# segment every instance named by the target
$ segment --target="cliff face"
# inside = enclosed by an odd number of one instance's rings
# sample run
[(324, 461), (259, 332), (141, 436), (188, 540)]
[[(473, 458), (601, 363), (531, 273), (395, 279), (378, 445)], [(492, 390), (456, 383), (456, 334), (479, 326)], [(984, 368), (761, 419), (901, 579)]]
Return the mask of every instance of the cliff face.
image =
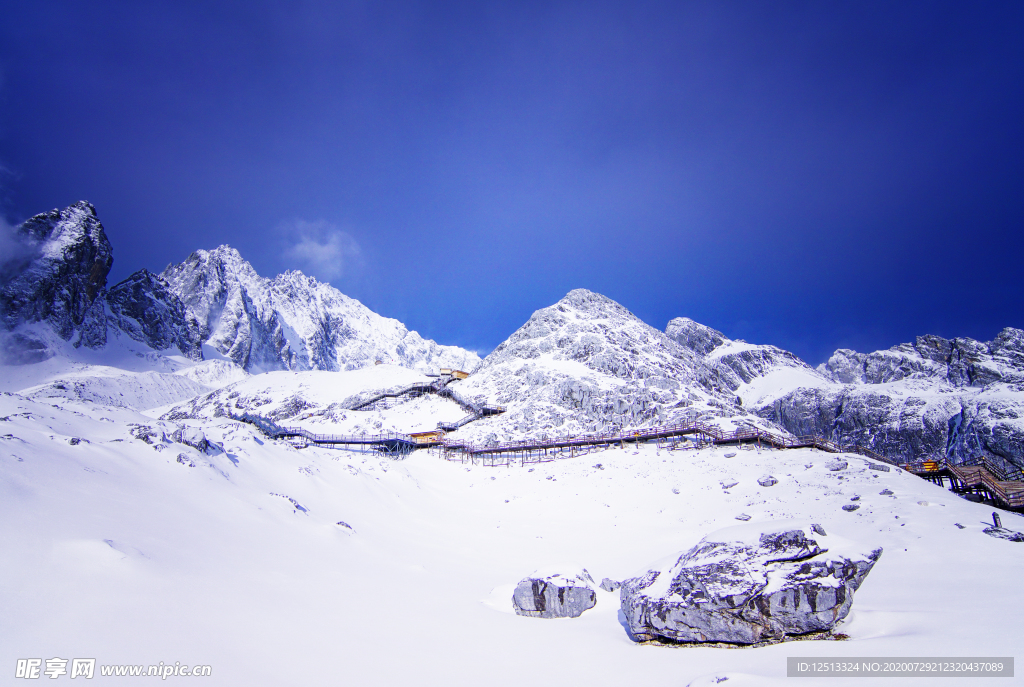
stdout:
[(4, 339), (4, 362), (18, 364), (37, 362), (54, 354), (53, 348), (33, 325), (46, 324), (52, 332), (75, 347), (102, 348), (107, 345), (109, 337), (124, 335), (158, 352), (176, 347), (180, 353), (194, 360), (202, 358), (197, 326), (186, 315), (183, 305), (162, 280), (143, 269), (107, 291), (107, 277), (113, 263), (113, 250), (93, 206), (83, 201), (62, 210), (54, 210), (34, 216), (18, 227), (16, 238), (25, 249), (20, 263), (6, 265), (6, 280), (0, 288), (0, 313), (4, 327), (9, 333)]
[(100, 317), (100, 311), (93, 307), (104, 288), (113, 260), (111, 246), (92, 205), (83, 201), (62, 210), (53, 210), (33, 217), (16, 229), (16, 237), (26, 248), (24, 261), (20, 265), (9, 266), (9, 278), (0, 289), (0, 310), (5, 328), (12, 330), (24, 323), (48, 322), (62, 339), (70, 341), (75, 334), (87, 333), (79, 342), (88, 345), (102, 345), (106, 339), (92, 327), (83, 327), (89, 317)]

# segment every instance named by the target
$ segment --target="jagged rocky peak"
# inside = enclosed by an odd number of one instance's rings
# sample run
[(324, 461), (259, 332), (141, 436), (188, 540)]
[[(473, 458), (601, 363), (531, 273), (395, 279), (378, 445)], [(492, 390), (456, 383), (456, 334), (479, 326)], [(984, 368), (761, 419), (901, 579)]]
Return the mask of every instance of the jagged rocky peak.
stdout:
[(197, 250), (179, 265), (169, 265), (162, 275), (197, 321), (203, 339), (208, 344), (249, 372), (276, 370), (348, 370), (371, 366), (379, 360), (427, 371), (441, 366), (472, 370), (479, 362), (478, 355), (454, 346), (441, 346), (406, 329), (399, 321), (378, 315), (333, 287), (296, 271), (288, 271), (272, 279), (263, 278), (233, 247), (223, 245), (213, 250)]
[(666, 335), (673, 340), (701, 356), (705, 356), (712, 352), (718, 346), (730, 340), (717, 330), (685, 317), (677, 317), (670, 321), (666, 328)]
[(113, 260), (111, 247), (93, 206), (84, 200), (62, 210), (55, 209), (32, 217), (17, 228), (15, 237), (24, 249), (14, 264), (5, 265), (7, 279), (0, 289), (0, 309), (6, 329), (13, 329), (24, 323), (48, 321), (63, 339), (69, 340), (85, 321), (97, 297), (104, 288)]
[(947, 339), (933, 335), (918, 336), (914, 344), (907, 343), (898, 345), (886, 350), (865, 354), (846, 349), (839, 349), (817, 369), (833, 381), (845, 384), (881, 384), (908, 379), (931, 379), (942, 380), (958, 387), (982, 387), (997, 381), (1016, 382), (1024, 381), (1024, 331), (1005, 327), (992, 342), (985, 343), (966, 337)]
[(168, 283), (200, 324), (204, 340), (212, 336), (211, 324), (216, 318), (232, 290), (237, 290), (240, 284), (246, 284), (251, 288), (261, 286), (263, 280), (237, 250), (227, 245), (222, 245), (212, 250), (198, 250), (192, 253), (181, 263), (168, 265), (160, 276)]

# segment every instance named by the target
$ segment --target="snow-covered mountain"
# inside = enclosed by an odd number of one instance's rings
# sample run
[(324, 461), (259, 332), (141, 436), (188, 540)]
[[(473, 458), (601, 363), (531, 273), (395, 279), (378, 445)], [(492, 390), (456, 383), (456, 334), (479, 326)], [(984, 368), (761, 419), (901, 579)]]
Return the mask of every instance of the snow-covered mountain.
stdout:
[(251, 373), (273, 370), (351, 370), (386, 362), (426, 371), (442, 367), (472, 370), (480, 361), (476, 354), (456, 346), (443, 346), (407, 330), (399, 321), (381, 316), (329, 285), (293, 270), (271, 279), (262, 278), (232, 247), (221, 246), (213, 250), (197, 250), (180, 264), (168, 266), (161, 275), (200, 323), (202, 341)]
[(142, 269), (107, 290), (107, 278), (113, 262), (113, 250), (92, 205), (83, 201), (62, 210), (53, 210), (31, 218), (16, 229), (16, 240), (23, 249), (15, 256), (5, 256), (0, 271), (0, 363), (11, 365), (37, 363), (57, 355), (77, 359), (76, 351), (122, 348), (131, 355), (176, 357), (185, 366), (204, 359), (203, 344), (210, 356), (226, 360), (197, 369), (194, 378), (218, 385), (218, 381), (241, 378), (224, 366), (230, 361), (246, 371), (358, 369), (382, 361), (425, 371), (447, 366), (471, 371), (479, 361), (478, 355), (454, 346), (441, 346), (406, 329), (399, 321), (378, 315), (330, 286), (298, 272), (287, 272), (271, 280), (260, 277), (235, 249), (225, 246), (212, 251), (197, 251), (181, 264), (169, 266), (161, 276)]
[(54, 210), (34, 216), (16, 229), (16, 238), (24, 248), (20, 261), (4, 266), (5, 280), (0, 286), (0, 316), (3, 326), (2, 343), (3, 361), (9, 364), (38, 362), (79, 348), (100, 349), (119, 337), (136, 342), (155, 352), (167, 352), (193, 360), (202, 360), (198, 327), (175, 294), (171, 293), (163, 281), (146, 270), (141, 270), (107, 290), (107, 277), (113, 262), (113, 250), (92, 205), (83, 201), (62, 210)]
[(457, 392), (486, 402), (508, 406), (507, 413), (473, 423), (460, 431), (466, 436), (493, 439), (545, 434), (587, 433), (673, 422), (691, 416), (710, 421), (728, 418), (727, 428), (743, 423), (765, 424), (759, 417), (748, 414), (736, 404), (736, 397), (709, 388), (700, 381), (702, 355), (643, 322), (616, 301), (584, 289), (576, 289), (552, 306), (536, 311), (528, 321), (484, 359), (476, 373), (460, 384)]
[[(970, 502), (898, 468), (811, 449), (708, 447), (675, 451), (653, 444), (602, 447), (584, 457), (499, 468), (426, 449), (397, 460), (354, 447), (298, 447), (226, 416), (243, 409), (326, 434), (426, 431), (467, 411), (433, 393), (371, 411), (350, 411), (351, 400), (428, 381), (414, 365), (470, 367), (325, 286), (295, 273), (264, 281), (231, 249), (203, 252), (161, 277), (142, 270), (109, 289), (110, 247), (91, 206), (80, 204), (35, 218), (22, 229), (23, 253), (0, 266), (1, 338), (7, 346), (0, 368), (0, 608), (0, 663), (8, 666), (93, 656), (99, 684), (114, 666), (211, 667), (216, 685), (337, 684), (339, 677), (358, 684), (522, 684), (522, 671), (493, 669), (530, 659), (531, 680), (540, 685), (619, 682), (752, 685), (782, 684), (781, 646), (742, 651), (711, 645), (683, 655), (673, 646), (636, 646), (621, 623), (621, 600), (610, 584), (594, 591), (596, 605), (579, 618), (554, 622), (515, 615), (511, 596), (529, 571), (578, 563), (610, 583), (643, 573), (646, 565), (741, 519), (760, 529), (794, 518), (886, 551), (858, 592), (836, 643), (801, 643), (809, 652), (843, 656), (914, 655), (1011, 655), (1020, 641), (997, 620), (1024, 602), (1017, 544), (990, 535), (991, 506)], [(449, 386), (460, 395), (509, 406), (507, 413), (467, 424), (457, 432), (480, 440), (643, 426), (695, 415), (727, 427), (745, 422), (871, 440), (886, 437), (901, 451), (916, 437), (914, 409), (958, 437), (980, 437), (1014, 457), (1024, 355), (1020, 330), (1006, 330), (990, 343), (931, 338), (869, 355), (841, 351), (817, 371), (778, 347), (751, 345), (681, 317), (661, 333), (604, 296), (579, 289), (536, 313), (468, 377)], [(952, 596), (946, 605), (920, 593), (920, 571)], [(1003, 511), (1004, 532), (1024, 529), (1022, 516)], [(950, 429), (966, 402), (983, 411)], [(233, 359), (249, 366), (293, 367), (250, 376)], [(328, 371), (300, 366), (351, 364), (360, 369)], [(395, 628), (409, 638), (395, 661)], [(400, 365), (372, 363), (398, 353)]]
[(864, 355), (842, 348), (816, 370), (791, 353), (775, 347), (730, 340), (721, 333), (683, 318), (670, 321), (666, 334), (702, 357), (697, 377), (710, 388), (735, 393), (747, 409), (797, 435), (815, 434), (843, 444), (860, 444), (896, 459), (915, 460), (931, 457), (959, 462), (982, 455), (1019, 466), (1024, 465), (1024, 331), (1007, 327), (988, 344), (967, 338), (949, 340), (935, 336), (920, 336), (916, 342)]

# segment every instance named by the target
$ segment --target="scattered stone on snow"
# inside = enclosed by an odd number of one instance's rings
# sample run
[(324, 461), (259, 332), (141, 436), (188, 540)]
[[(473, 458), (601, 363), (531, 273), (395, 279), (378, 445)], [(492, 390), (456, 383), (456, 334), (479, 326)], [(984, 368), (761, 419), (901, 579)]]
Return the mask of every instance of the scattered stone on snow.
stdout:
[(845, 470), (848, 466), (848, 461), (838, 459), (834, 459), (829, 461), (826, 465), (828, 470), (834, 472)]
[(177, 457), (177, 462), (184, 465), (188, 467), (195, 467), (196, 465), (194, 461), (187, 455), (183, 453), (179, 453)]
[(623, 581), (621, 593), (622, 609), (632, 635), (639, 641), (658, 639), (687, 642), (726, 642), (748, 644), (793, 635), (832, 630), (850, 611), (854, 594), (879, 558), (882, 548), (870, 549), (833, 535), (827, 536), (821, 526), (801, 526), (788, 522), (772, 526), (764, 523), (740, 525), (715, 532), (670, 563), (651, 568), (645, 575)]
[(857, 504), (847, 504), (842, 506), (843, 511), (852, 512), (857, 510), (861, 507)]
[(750, 520), (752, 516), (745, 514), (742, 513), (734, 518), (737, 520), (743, 521), (745, 522)]
[(738, 454), (735, 452), (728, 452), (724, 454), (725, 459), (726, 458), (732, 458), (736, 456)]
[(174, 441), (190, 446), (201, 452), (206, 453), (211, 446), (203, 431), (196, 427), (191, 427), (185, 426), (173, 433), (173, 437)]
[(778, 483), (777, 479), (770, 475), (766, 475), (758, 479), (758, 484), (763, 487), (770, 487)]
[(858, 495), (855, 495), (850, 498), (851, 501), (858, 501), (862, 498)]
[(890, 472), (890, 466), (880, 463), (868, 462), (869, 469), (877, 471), (886, 472)]
[(892, 496), (895, 494), (889, 489), (887, 488), (882, 490), (879, 494), (885, 496)]
[(989, 526), (982, 531), (992, 537), (1014, 542), (1024, 542), (1024, 534), (1000, 527)]
[(734, 481), (730, 481), (728, 482), (723, 482), (721, 486), (725, 490), (726, 490), (730, 489), (738, 484), (738, 482)]
[(343, 521), (339, 521), (335, 524), (350, 531), (354, 532), (354, 528), (353, 528), (347, 523)]
[(564, 566), (547, 570), (539, 570), (519, 582), (513, 594), (513, 606), (516, 613), (523, 616), (547, 618), (578, 617), (585, 611), (596, 606), (596, 594), (594, 590), (594, 580), (586, 569), (576, 566)]

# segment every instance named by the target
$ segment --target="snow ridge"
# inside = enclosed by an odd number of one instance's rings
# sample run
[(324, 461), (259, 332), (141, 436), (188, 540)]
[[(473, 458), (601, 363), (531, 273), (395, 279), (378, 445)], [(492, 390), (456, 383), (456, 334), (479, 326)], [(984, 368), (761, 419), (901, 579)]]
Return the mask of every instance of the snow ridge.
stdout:
[(471, 371), (479, 362), (478, 355), (455, 346), (443, 346), (407, 330), (399, 321), (379, 315), (333, 287), (296, 271), (288, 271), (272, 279), (263, 278), (233, 247), (223, 245), (213, 250), (196, 250), (181, 264), (167, 266), (162, 275), (199, 323), (203, 341), (251, 373), (275, 370), (351, 370), (374, 365), (378, 360), (424, 371), (446, 366)]

